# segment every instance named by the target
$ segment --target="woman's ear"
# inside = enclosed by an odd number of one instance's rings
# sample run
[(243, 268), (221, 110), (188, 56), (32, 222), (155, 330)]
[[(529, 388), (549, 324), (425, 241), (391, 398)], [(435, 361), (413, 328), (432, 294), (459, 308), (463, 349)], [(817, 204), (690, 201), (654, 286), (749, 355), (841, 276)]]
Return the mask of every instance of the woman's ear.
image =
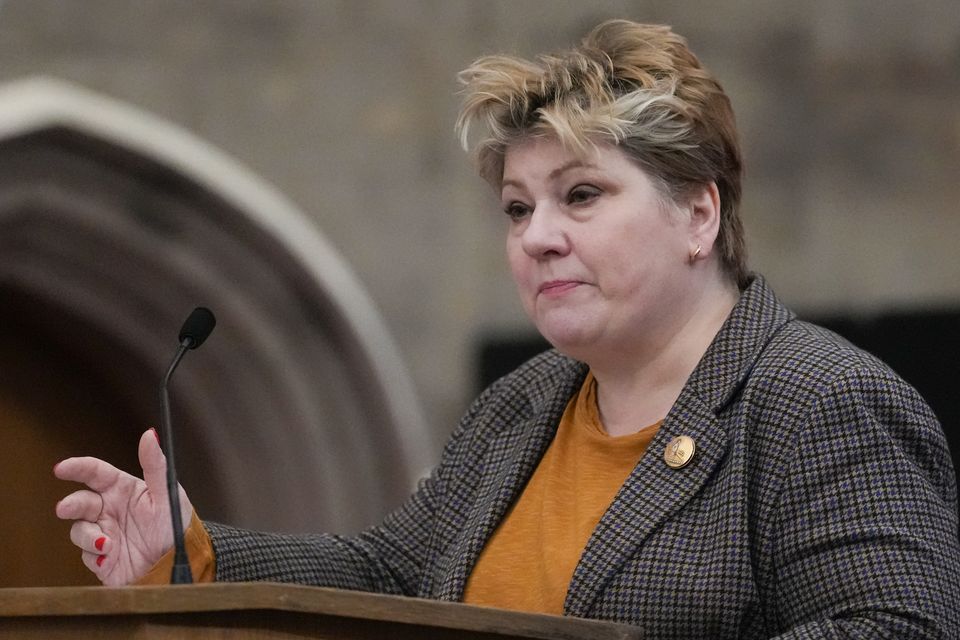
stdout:
[(689, 220), (689, 229), (691, 248), (691, 255), (699, 246), (698, 258), (704, 258), (711, 254), (720, 229), (720, 197), (716, 183), (711, 181), (691, 190), (685, 204), (688, 208)]

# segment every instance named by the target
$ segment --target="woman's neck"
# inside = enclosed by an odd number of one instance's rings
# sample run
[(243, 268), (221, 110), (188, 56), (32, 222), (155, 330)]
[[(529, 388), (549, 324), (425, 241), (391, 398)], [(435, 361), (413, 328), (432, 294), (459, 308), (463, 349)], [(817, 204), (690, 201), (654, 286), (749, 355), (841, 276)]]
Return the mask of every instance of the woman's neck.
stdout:
[(643, 349), (625, 350), (606, 359), (588, 363), (597, 381), (597, 397), (601, 420), (608, 434), (615, 436), (633, 433), (664, 418), (676, 400), (689, 377), (734, 307), (739, 297), (737, 287), (732, 286), (706, 287), (685, 313), (679, 315), (680, 321), (665, 329), (656, 345)]

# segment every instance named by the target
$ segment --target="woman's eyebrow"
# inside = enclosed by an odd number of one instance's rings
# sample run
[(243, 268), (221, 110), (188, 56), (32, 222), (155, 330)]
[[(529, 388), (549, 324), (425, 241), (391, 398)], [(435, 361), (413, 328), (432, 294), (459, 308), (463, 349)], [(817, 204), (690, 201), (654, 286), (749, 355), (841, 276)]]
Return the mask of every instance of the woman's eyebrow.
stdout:
[(574, 159), (551, 171), (547, 176), (552, 179), (557, 177), (569, 170), (577, 168), (581, 168), (598, 169), (597, 165), (577, 159)]
[[(574, 159), (552, 170), (548, 175), (548, 179), (555, 179), (567, 171), (578, 168), (598, 169), (598, 165), (577, 159)], [(513, 186), (519, 188), (523, 187), (522, 181), (508, 178), (501, 181), (501, 189), (506, 186)]]

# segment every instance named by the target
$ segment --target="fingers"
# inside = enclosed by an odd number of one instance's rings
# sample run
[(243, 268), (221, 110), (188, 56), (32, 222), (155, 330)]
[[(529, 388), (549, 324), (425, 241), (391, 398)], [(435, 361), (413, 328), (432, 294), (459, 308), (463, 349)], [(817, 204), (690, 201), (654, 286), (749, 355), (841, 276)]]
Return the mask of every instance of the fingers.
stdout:
[(100, 526), (92, 522), (78, 520), (71, 526), (70, 537), (71, 542), (81, 550), (81, 559), (84, 565), (104, 583), (104, 571), (109, 561), (109, 553), (112, 547), (112, 541), (103, 531)]
[(156, 500), (163, 501), (167, 500), (166, 471), (167, 473), (166, 459), (159, 443), (159, 437), (153, 428), (143, 433), (139, 441), (138, 452), (139, 461), (143, 472), (143, 478), (148, 490)]
[(101, 494), (88, 490), (79, 490), (67, 496), (57, 503), (55, 510), (57, 517), (64, 520), (78, 520), (94, 522), (99, 518), (103, 510), (104, 503)]
[(84, 551), (81, 554), (81, 560), (86, 567), (103, 582), (103, 572), (108, 561), (107, 556)]
[(85, 552), (97, 555), (104, 555), (108, 554), (113, 543), (98, 524), (81, 520), (74, 522), (71, 528), (70, 535), (70, 539), (73, 544)]
[(83, 483), (95, 491), (102, 492), (111, 487), (125, 473), (105, 461), (91, 457), (75, 457), (63, 460), (54, 467), (54, 475), (59, 479)]

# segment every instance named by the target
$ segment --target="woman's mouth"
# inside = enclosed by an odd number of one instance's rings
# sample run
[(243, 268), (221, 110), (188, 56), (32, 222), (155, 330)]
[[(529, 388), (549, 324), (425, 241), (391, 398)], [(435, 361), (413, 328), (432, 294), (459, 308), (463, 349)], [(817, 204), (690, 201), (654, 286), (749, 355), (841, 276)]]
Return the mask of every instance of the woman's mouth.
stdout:
[(538, 294), (549, 296), (559, 296), (569, 291), (582, 284), (580, 281), (570, 280), (554, 280), (542, 283), (538, 289)]

